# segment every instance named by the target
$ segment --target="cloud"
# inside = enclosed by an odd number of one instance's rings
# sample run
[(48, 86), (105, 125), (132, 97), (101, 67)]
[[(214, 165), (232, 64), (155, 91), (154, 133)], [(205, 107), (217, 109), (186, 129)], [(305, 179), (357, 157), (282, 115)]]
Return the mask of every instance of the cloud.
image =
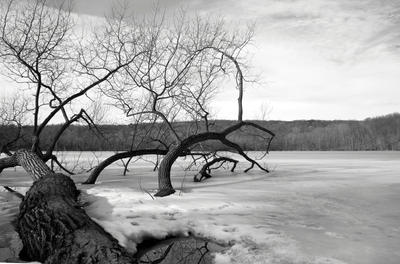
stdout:
[[(256, 36), (252, 50), (255, 55), (253, 61), (254, 69), (263, 76), (263, 80), (258, 87), (248, 88), (245, 95), (245, 116), (252, 119), (263, 103), (267, 102), (273, 105), (272, 117), (278, 119), (315, 118), (362, 118), (398, 111), (398, 105), (400, 77), (400, 1), (396, 0), (252, 0), (245, 1), (226, 0), (164, 0), (159, 2), (162, 8), (174, 9), (185, 6), (189, 11), (209, 16), (225, 17), (233, 27), (243, 21), (257, 21)], [(236, 96), (232, 87), (224, 87), (217, 100), (223, 102), (214, 109), (219, 113), (218, 118), (235, 118)], [(75, 0), (77, 12), (87, 13), (100, 16), (111, 7), (111, 0)], [(150, 12), (154, 2), (146, 0), (135, 0), (128, 2), (136, 13)]]

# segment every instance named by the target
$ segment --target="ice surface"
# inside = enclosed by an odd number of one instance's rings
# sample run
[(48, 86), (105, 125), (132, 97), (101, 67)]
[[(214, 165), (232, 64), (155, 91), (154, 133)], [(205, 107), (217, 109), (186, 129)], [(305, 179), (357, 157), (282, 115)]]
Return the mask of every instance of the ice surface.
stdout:
[[(141, 161), (137, 165), (133, 164), (127, 176), (122, 176), (122, 168), (117, 165), (111, 166), (99, 179), (99, 185), (78, 187), (84, 190), (82, 200), (88, 202), (86, 209), (89, 215), (111, 233), (125, 246), (134, 252), (138, 243), (149, 237), (161, 238), (171, 235), (186, 235), (190, 233), (208, 238), (230, 246), (228, 250), (217, 254), (215, 258), (217, 263), (356, 263), (400, 263), (400, 152), (271, 152), (266, 161), (272, 173), (265, 174), (255, 169), (246, 174), (242, 172), (247, 164), (243, 161), (235, 173), (215, 171), (212, 178), (203, 183), (192, 183), (194, 171), (183, 171), (187, 161), (181, 159), (173, 169), (173, 183), (177, 190), (176, 194), (165, 198), (152, 198), (148, 193), (155, 193), (157, 179), (151, 164)], [(0, 178), (1, 185), (22, 186), (19, 190), (24, 191), (29, 184), (29, 178), (21, 177), (21, 171), (6, 170)], [(2, 224), (8, 224), (18, 203), (5, 192), (0, 192)], [(1, 249), (11, 246), (3, 236), (0, 240), (4, 242)], [(84, 179), (85, 175), (73, 177), (78, 183)]]

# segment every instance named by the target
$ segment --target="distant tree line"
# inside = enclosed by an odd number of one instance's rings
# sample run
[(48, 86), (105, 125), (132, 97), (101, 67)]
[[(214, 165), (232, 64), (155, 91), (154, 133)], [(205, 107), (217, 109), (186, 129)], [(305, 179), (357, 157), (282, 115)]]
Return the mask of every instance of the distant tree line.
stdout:
[[(308, 150), (312, 151), (345, 150), (400, 150), (400, 113), (395, 113), (375, 118), (368, 118), (362, 121), (346, 120), (336, 120), (332, 121), (316, 120), (276, 121), (253, 121), (255, 123), (269, 128), (277, 134), (271, 145), (271, 150)], [(148, 130), (150, 126), (159, 126), (163, 124), (141, 124), (139, 125), (100, 125), (98, 130), (89, 130), (84, 126), (75, 125), (68, 128), (57, 143), (56, 150), (81, 151), (94, 151), (125, 150), (130, 148), (132, 135), (138, 137), (142, 134), (149, 138)], [(260, 141), (264, 140), (260, 132), (251, 128), (243, 128), (228, 137), (238, 143), (246, 150), (262, 150), (266, 148)], [(31, 143), (28, 139), (33, 127), (25, 126), (22, 130), (22, 139), (15, 145), (15, 149), (24, 148), (29, 148)], [(17, 127), (11, 126), (0, 126), (0, 135), (1, 141), (6, 141), (15, 134)], [(217, 141), (207, 141), (196, 148), (204, 150), (220, 150), (228, 147)], [(49, 125), (43, 132), (43, 145), (51, 144), (50, 140), (52, 135), (59, 129), (60, 125)], [(223, 127), (228, 126), (235, 121), (223, 120), (216, 120), (210, 130), (217, 131)], [(149, 140), (141, 140), (141, 148), (152, 148), (157, 147), (156, 142)], [(193, 125), (189, 122), (178, 122), (174, 124), (183, 132)], [(133, 130), (132, 126), (139, 126)]]
[(325, 121), (315, 120), (282, 122), (272, 122), (270, 125), (277, 135), (273, 142), (272, 149), (279, 150), (323, 150), (321, 151), (331, 150), (400, 150), (400, 114), (396, 113), (374, 118), (370, 118), (360, 121)]

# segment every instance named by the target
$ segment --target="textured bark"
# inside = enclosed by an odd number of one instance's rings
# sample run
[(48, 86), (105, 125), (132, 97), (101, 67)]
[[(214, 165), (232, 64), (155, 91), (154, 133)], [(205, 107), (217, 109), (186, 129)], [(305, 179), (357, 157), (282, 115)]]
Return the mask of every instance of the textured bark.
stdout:
[(19, 214), (15, 222), (15, 226), (24, 246), (19, 256), (25, 261), (38, 261), (44, 263), (59, 263), (63, 264), (72, 263), (84, 264), (95, 263), (137, 263), (135, 257), (118, 244), (117, 240), (91, 219), (81, 207), (77, 200), (79, 193), (74, 183), (67, 175), (53, 173), (38, 156), (32, 152), (24, 150), (19, 150), (10, 157), (0, 159), (0, 163), (14, 163), (23, 167), (35, 181), (21, 202)]
[(27, 193), (20, 206), (20, 211), (16, 223), (16, 229), (22, 241), (24, 247), (21, 253), (21, 258), (28, 261), (38, 261), (46, 263), (136, 263), (134, 257), (118, 244), (118, 241), (114, 238), (95, 222), (91, 220), (77, 202), (78, 192), (74, 183), (69, 177), (62, 174), (51, 173), (36, 180)]
[(17, 160), (19, 165), (23, 167), (25, 170), (33, 179), (35, 181), (44, 176), (53, 172), (50, 169), (37, 155), (32, 152), (25, 150), (19, 150), (15, 152), (13, 156), (15, 156)]
[(173, 187), (172, 186), (170, 174), (173, 163), (174, 163), (184, 149), (181, 145), (172, 145), (167, 153), (162, 160), (159, 167), (158, 176), (158, 185), (159, 189), (155, 196), (163, 197), (175, 193), (175, 191)]

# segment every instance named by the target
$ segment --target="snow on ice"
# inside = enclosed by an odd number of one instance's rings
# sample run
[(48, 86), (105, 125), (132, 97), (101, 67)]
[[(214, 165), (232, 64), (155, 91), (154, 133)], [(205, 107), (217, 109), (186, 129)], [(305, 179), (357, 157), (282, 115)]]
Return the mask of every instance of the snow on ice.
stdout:
[[(157, 198), (150, 195), (155, 192), (157, 178), (150, 165), (142, 161), (132, 166), (127, 176), (122, 176), (122, 168), (115, 165), (104, 172), (99, 179), (99, 184), (78, 186), (83, 190), (82, 201), (87, 203), (86, 209), (89, 215), (100, 224), (130, 250), (135, 252), (137, 244), (148, 238), (162, 238), (179, 235), (186, 236), (190, 234), (210, 239), (227, 247), (225, 251), (215, 254), (215, 263), (305, 263), (328, 264), (353, 263), (400, 263), (400, 153), (396, 152), (273, 152), (266, 158), (272, 173), (265, 174), (255, 169), (246, 174), (242, 172), (247, 165), (244, 160), (234, 174), (223, 170), (215, 171), (212, 178), (201, 183), (191, 182), (195, 171), (184, 171), (186, 160), (181, 160), (173, 169), (173, 183), (177, 190), (176, 194), (163, 198)], [(7, 179), (12, 186), (27, 186), (11, 181), (12, 177), (22, 172), (11, 172)], [(76, 182), (82, 181), (85, 176), (75, 176)]]

